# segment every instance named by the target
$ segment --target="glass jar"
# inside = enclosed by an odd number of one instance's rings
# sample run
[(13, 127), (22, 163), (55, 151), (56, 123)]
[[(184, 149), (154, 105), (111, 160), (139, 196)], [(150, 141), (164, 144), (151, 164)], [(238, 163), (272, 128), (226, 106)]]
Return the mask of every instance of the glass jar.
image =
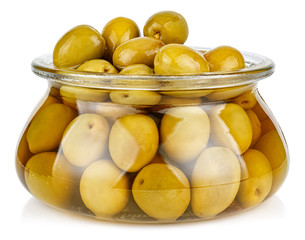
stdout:
[(258, 205), (277, 191), (285, 179), (288, 168), (288, 150), (282, 131), (271, 112), (259, 94), (256, 82), (273, 74), (274, 66), (272, 61), (260, 55), (249, 53), (243, 53), (246, 63), (246, 68), (236, 71), (183, 76), (129, 75), (78, 72), (70, 69), (57, 69), (52, 65), (52, 55), (45, 55), (34, 60), (32, 64), (33, 73), (48, 80), (49, 86), (47, 92), (27, 123), (19, 141), (16, 157), (16, 168), (20, 180), (33, 196), (45, 203), (57, 208), (100, 219), (129, 222), (182, 222), (209, 219), (243, 211)]

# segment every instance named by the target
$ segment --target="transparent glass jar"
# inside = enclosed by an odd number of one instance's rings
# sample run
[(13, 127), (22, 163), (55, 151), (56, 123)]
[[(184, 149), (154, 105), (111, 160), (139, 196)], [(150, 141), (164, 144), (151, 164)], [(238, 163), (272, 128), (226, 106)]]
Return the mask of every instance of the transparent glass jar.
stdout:
[(99, 219), (118, 221), (143, 223), (182, 222), (209, 219), (242, 211), (258, 205), (277, 191), (287, 176), (289, 158), (287, 146), (281, 130), (273, 115), (259, 94), (256, 82), (273, 74), (274, 66), (272, 61), (260, 55), (249, 53), (243, 53), (247, 67), (237, 71), (221, 73), (207, 73), (200, 75), (178, 76), (100, 74), (96, 73), (80, 72), (68, 69), (57, 69), (52, 65), (52, 55), (45, 55), (34, 60), (32, 64), (33, 73), (48, 80), (49, 86), (47, 92), (27, 123), (19, 141), (16, 156), (16, 168), (20, 180), (33, 196), (45, 203), (54, 207)]

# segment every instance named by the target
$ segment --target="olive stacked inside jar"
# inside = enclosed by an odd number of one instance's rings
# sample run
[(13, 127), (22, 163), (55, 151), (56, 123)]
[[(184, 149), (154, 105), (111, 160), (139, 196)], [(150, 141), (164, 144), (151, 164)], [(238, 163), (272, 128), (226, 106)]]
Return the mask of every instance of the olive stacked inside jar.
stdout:
[[(22, 135), (17, 152), (17, 168), (19, 176), (33, 195), (46, 203), (104, 219), (115, 219), (135, 221), (166, 221), (204, 219), (257, 205), (276, 191), (284, 180), (287, 172), (287, 150), (278, 125), (257, 92), (255, 84), (226, 88), (191, 90), (154, 91), (146, 90), (94, 88), (69, 84), (51, 84), (50, 91)], [(221, 46), (208, 51), (200, 51), (183, 45), (188, 36), (188, 27), (184, 18), (176, 12), (167, 11), (157, 13), (149, 18), (144, 27), (144, 37), (140, 37), (140, 30), (134, 21), (123, 17), (116, 18), (107, 23), (101, 33), (87, 25), (77, 26), (65, 34), (56, 44), (53, 54), (53, 63), (57, 71), (68, 69), (77, 73), (93, 72), (110, 76), (114, 74), (133, 75), (198, 75), (207, 72), (233, 72), (246, 67), (244, 57), (237, 49), (227, 46)], [(130, 85), (134, 84), (130, 77)]]

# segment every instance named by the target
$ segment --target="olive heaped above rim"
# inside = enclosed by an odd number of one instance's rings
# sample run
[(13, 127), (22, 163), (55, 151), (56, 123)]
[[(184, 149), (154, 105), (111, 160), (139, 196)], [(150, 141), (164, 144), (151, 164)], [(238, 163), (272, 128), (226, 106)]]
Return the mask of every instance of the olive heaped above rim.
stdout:
[[(62, 68), (54, 66), (52, 59), (52, 54), (48, 54), (40, 56), (33, 60), (32, 65), (32, 71), (39, 76), (57, 84), (61, 84), (75, 86), (83, 86), (100, 89), (115, 89), (138, 90), (174, 91), (199, 90), (218, 89), (241, 86), (245, 87), (269, 76), (273, 74), (274, 70), (274, 62), (270, 59), (261, 55), (247, 52), (242, 52), (245, 60), (245, 68), (233, 71), (217, 72), (207, 72), (189, 75), (159, 75), (155, 74), (151, 75), (136, 75), (114, 74), (103, 74), (92, 72), (82, 72), (67, 68)], [(210, 49), (201, 48), (206, 51)]]
[(53, 54), (53, 64), (57, 67), (63, 68), (68, 67), (75, 67), (89, 60), (95, 59), (102, 58), (105, 50), (105, 41), (101, 34), (97, 30), (92, 27), (88, 25), (80, 25), (73, 28), (66, 33), (57, 43), (54, 49)]
[(161, 40), (167, 44), (172, 43), (176, 43), (183, 44), (186, 40), (188, 36), (188, 26), (186, 21), (184, 17), (180, 14), (176, 12), (172, 11), (163, 11), (155, 14), (150, 17), (147, 21), (145, 25), (143, 30), (144, 36), (154, 37)]
[(149, 75), (154, 74), (153, 69), (144, 64), (135, 64), (125, 67), (122, 71), (121, 69), (120, 74), (126, 74), (133, 75), (131, 74), (138, 75)]
[(169, 44), (161, 48), (161, 49), (157, 54), (154, 61), (154, 70), (156, 74), (165, 75), (180, 75), (195, 74), (199, 74), (205, 72), (209, 72), (209, 67), (208, 63), (200, 53), (191, 48), (181, 44)]
[(112, 64), (107, 61), (103, 59), (95, 59), (87, 61), (86, 62), (79, 66), (76, 70), (79, 71), (91, 72), (108, 73), (118, 73), (117, 69), (112, 66)]
[(238, 50), (232, 47), (228, 46), (220, 46), (204, 53), (204, 57), (208, 62), (210, 67), (210, 71), (212, 72), (223, 71), (221, 72), (228, 71), (232, 71), (240, 69), (245, 68), (245, 63), (244, 58), (241, 52)]
[(140, 31), (136, 23), (132, 20), (128, 18), (122, 17), (118, 17), (109, 21), (105, 26), (102, 31), (102, 35), (104, 38), (106, 42), (106, 50), (104, 56), (105, 60), (112, 61), (112, 56), (115, 49), (121, 44), (133, 38), (139, 37), (140, 35)]
[(161, 40), (150, 37), (138, 37), (125, 42), (120, 45), (116, 49), (113, 54), (113, 65), (118, 69), (122, 69), (127, 66), (134, 64), (144, 64), (150, 66), (148, 67), (153, 67), (154, 61), (155, 56), (159, 51), (165, 44)]

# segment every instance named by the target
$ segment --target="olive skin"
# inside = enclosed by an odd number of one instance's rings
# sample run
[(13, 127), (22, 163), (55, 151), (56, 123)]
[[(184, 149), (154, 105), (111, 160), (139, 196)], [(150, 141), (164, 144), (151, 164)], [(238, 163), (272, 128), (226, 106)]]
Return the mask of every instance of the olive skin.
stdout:
[(280, 135), (277, 130), (274, 129), (262, 135), (254, 147), (265, 155), (269, 161), (272, 169), (273, 175), (273, 180), (272, 187), (269, 194), (271, 195), (275, 193), (280, 187), (284, 181), (287, 175), (288, 169), (288, 153), (286, 148), (284, 144), (284, 139)]
[(235, 154), (239, 155), (243, 153), (250, 147), (252, 140), (252, 127), (251, 122), (247, 114), (244, 109), (240, 106), (236, 104), (232, 103), (226, 103), (224, 104), (218, 104), (213, 107), (210, 112), (209, 115), (211, 122), (211, 138), (214, 144), (220, 146), (226, 147), (232, 150)]
[(109, 61), (112, 61), (112, 56), (114, 51), (120, 44), (133, 38), (139, 37), (140, 35), (139, 27), (137, 25), (134, 21), (128, 18), (122, 17), (118, 17), (109, 21), (105, 26), (102, 31), (102, 35), (104, 38), (106, 42), (106, 50), (103, 58)]
[(211, 147), (204, 150), (199, 156), (192, 171), (191, 180), (192, 197), (191, 206), (194, 214), (201, 218), (210, 218), (224, 211), (234, 201), (240, 185), (241, 170), (239, 161), (237, 157), (230, 149), (223, 147)]
[(174, 220), (181, 216), (185, 211), (189, 204), (191, 196), (190, 189), (190, 185), (188, 179), (182, 171), (174, 166), (169, 165), (162, 163), (152, 163), (144, 167), (137, 175), (132, 186), (132, 193), (135, 201), (140, 208), (148, 215), (160, 221), (169, 221)]
[(154, 62), (154, 68), (155, 74), (166, 75), (180, 75), (193, 74), (197, 74), (205, 72), (209, 72), (209, 66), (207, 62), (202, 55), (198, 52), (189, 47), (185, 46), (181, 44), (169, 44), (161, 48), (161, 49), (156, 56)]
[(92, 27), (88, 25), (80, 25), (73, 28), (64, 35), (57, 43), (54, 49), (53, 54), (53, 64), (57, 67), (75, 67), (79, 65), (88, 60), (102, 58), (105, 50), (105, 41), (101, 34), (97, 30)]
[(58, 148), (61, 142), (62, 136), (66, 128), (73, 119), (77, 116), (77, 112), (73, 109), (63, 104), (59, 103), (54, 103), (49, 105), (42, 109), (39, 113), (35, 115), (30, 124), (27, 133), (26, 140), (27, 140), (30, 152), (36, 154), (51, 151)]
[(150, 66), (148, 67), (153, 67), (154, 63), (154, 59), (159, 50), (165, 45), (162, 41), (151, 37), (138, 37), (125, 42), (120, 45), (116, 49), (113, 54), (113, 65), (118, 69), (122, 70), (123, 68), (133, 64), (144, 64)]
[(153, 69), (144, 64), (135, 64), (125, 67), (122, 71), (121, 69), (120, 74), (127, 74), (144, 75), (149, 75), (154, 74)]
[(199, 107), (195, 106), (189, 106), (187, 107), (176, 107), (172, 108), (166, 112), (162, 119), (160, 129), (161, 143), (162, 149), (170, 159), (178, 163), (186, 163), (191, 161), (195, 159), (202, 151), (206, 146), (208, 142), (210, 134), (210, 122), (209, 118), (207, 114), (204, 110)]
[(109, 218), (122, 211), (127, 204), (130, 197), (129, 182), (128, 178), (125, 173), (115, 166), (113, 162), (107, 159), (102, 159), (93, 162), (86, 168), (81, 178), (80, 183), (80, 191), (81, 197), (83, 201), (87, 208), (91, 210), (97, 217)]
[(118, 72), (117, 69), (112, 66), (112, 64), (107, 61), (103, 59), (94, 59), (86, 62), (79, 66), (76, 70), (79, 71), (91, 72), (108, 73), (116, 73)]
[(80, 169), (76, 167), (69, 163), (67, 159), (61, 154), (54, 152), (42, 152), (31, 157), (28, 161), (24, 169), (24, 175), (26, 184), (31, 194), (42, 201), (57, 207), (65, 208), (72, 204), (76, 200), (78, 186), (77, 182), (79, 182), (79, 176), (78, 174)]
[(267, 157), (261, 152), (257, 150), (253, 149), (249, 149), (242, 155), (241, 174), (241, 181), (238, 193), (236, 199), (242, 207), (247, 208), (254, 206), (262, 202), (266, 198), (270, 191), (272, 186), (273, 178), (272, 174), (273, 172), (271, 166)]
[(76, 166), (83, 167), (87, 166), (93, 162), (100, 159), (106, 151), (109, 132), (110, 128), (107, 120), (103, 117), (97, 114), (89, 113), (85, 113), (87, 114), (82, 114), (73, 119), (67, 127), (63, 135), (61, 146), (64, 154), (68, 161), (72, 164)]
[(144, 36), (154, 37), (161, 40), (167, 44), (172, 43), (176, 43), (183, 44), (186, 40), (188, 36), (188, 26), (186, 21), (184, 17), (180, 14), (176, 12), (172, 11), (163, 11), (155, 14), (150, 17), (147, 21), (145, 25), (143, 30)]
[(260, 138), (262, 134), (262, 125), (260, 121), (255, 113), (255, 112), (250, 109), (249, 108), (246, 112), (248, 116), (251, 123), (252, 129), (252, 141), (250, 146), (254, 146), (256, 143)]
[(161, 95), (156, 92), (151, 91), (133, 90), (115, 90), (117, 91), (112, 91), (109, 95), (109, 96), (113, 103), (120, 104), (133, 105), (139, 107), (144, 107), (158, 104), (161, 99)]
[(130, 114), (121, 117), (117, 119), (111, 129), (109, 136), (109, 152), (113, 161), (118, 167), (124, 171), (131, 172), (137, 172), (150, 162), (154, 157), (156, 153), (158, 148), (159, 138), (158, 129), (153, 119), (148, 116), (141, 114)]
[(220, 46), (216, 48), (209, 51), (204, 54), (204, 58), (208, 61), (210, 67), (210, 71), (212, 72), (219, 71), (231, 71), (241, 69), (245, 67), (245, 62), (243, 57), (241, 53), (236, 49), (232, 47), (228, 46)]

